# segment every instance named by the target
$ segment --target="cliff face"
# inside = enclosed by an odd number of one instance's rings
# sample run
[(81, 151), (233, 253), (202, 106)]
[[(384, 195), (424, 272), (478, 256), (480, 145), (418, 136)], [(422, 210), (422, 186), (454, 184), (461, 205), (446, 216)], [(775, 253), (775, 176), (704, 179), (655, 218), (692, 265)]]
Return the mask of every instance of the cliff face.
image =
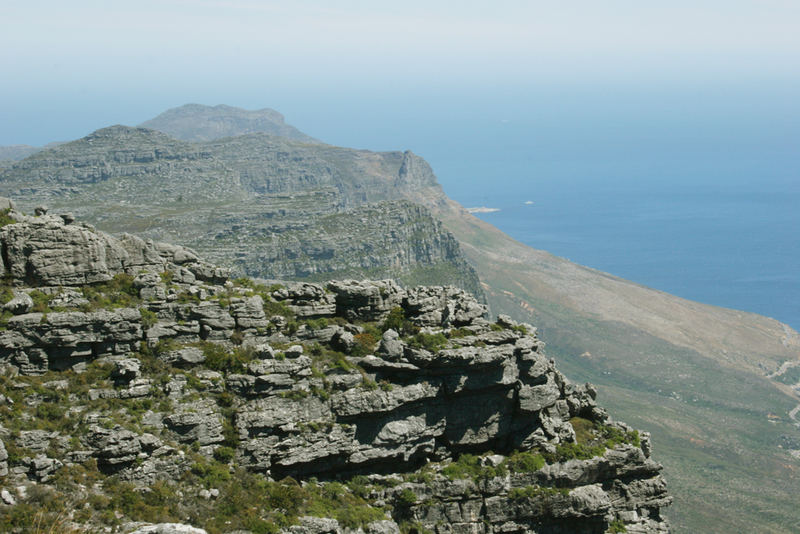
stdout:
[(234, 268), (240, 273), (265, 278), (324, 280), (345, 276), (398, 279), (401, 283), (444, 283), (457, 285), (483, 298), (476, 273), (466, 262), (455, 239), (422, 207), (397, 198), (393, 192), (399, 183), (421, 195), (439, 188), (427, 163), (411, 153), (375, 153), (299, 143), (263, 134), (256, 134), (202, 144), (185, 143), (153, 130), (117, 126), (100, 130), (83, 139), (44, 151), (15, 165), (0, 176), (2, 189), (20, 199), (21, 206), (30, 211), (41, 204), (68, 211), (111, 232), (136, 231), (146, 237), (194, 246), (212, 261)]
[(215, 532), (336, 532), (359, 527), (370, 533), (405, 532), (667, 532), (660, 510), (671, 502), (657, 464), (650, 457), (650, 437), (613, 420), (596, 404), (593, 386), (571, 384), (544, 355), (534, 327), (505, 318), (488, 322), (485, 306), (453, 286), (402, 288), (392, 282), (333, 281), (324, 285), (292, 283), (267, 287), (247, 279), (228, 280), (227, 272), (203, 261), (190, 250), (127, 236), (117, 239), (64, 216), (27, 217), (10, 210), (0, 233), (5, 280), (0, 355), (4, 372), (0, 381), (0, 481), (5, 531), (22, 531), (34, 522), (92, 530), (133, 521), (182, 521)]

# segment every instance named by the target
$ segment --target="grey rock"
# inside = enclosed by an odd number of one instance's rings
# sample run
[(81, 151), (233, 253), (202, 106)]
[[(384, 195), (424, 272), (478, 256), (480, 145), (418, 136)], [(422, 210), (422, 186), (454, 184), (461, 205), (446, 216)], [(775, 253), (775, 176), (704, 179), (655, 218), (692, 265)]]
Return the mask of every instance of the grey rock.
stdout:
[(15, 292), (15, 296), (3, 306), (3, 309), (17, 315), (28, 313), (33, 307), (34, 303), (31, 297), (26, 293), (19, 293)]
[(529, 413), (537, 412), (548, 406), (553, 406), (560, 396), (560, 392), (553, 379), (549, 376), (546, 384), (531, 386), (523, 385), (519, 391), (519, 409), (524, 412)]
[(303, 355), (304, 350), (302, 345), (293, 345), (284, 351), (285, 356), (288, 358), (297, 358)]
[(355, 344), (355, 338), (353, 334), (345, 330), (341, 330), (334, 334), (330, 342), (334, 348), (343, 352), (349, 354)]
[(142, 451), (142, 446), (138, 435), (128, 430), (118, 428), (114, 429), (108, 429), (95, 425), (91, 425), (86, 439), (94, 454), (98, 459), (98, 466), (112, 472), (117, 470), (119, 466), (134, 462)]
[(7, 462), (8, 458), (8, 454), (4, 444), (2, 440), (0, 440), (0, 477), (4, 477), (8, 475), (8, 464)]
[(222, 422), (211, 401), (200, 401), (192, 404), (182, 406), (183, 411), (165, 416), (164, 422), (168, 429), (176, 433), (180, 441), (189, 443), (198, 442), (201, 446), (215, 444), (224, 441)]
[(378, 350), (379, 354), (389, 360), (395, 361), (401, 358), (404, 352), (404, 345), (400, 338), (399, 334), (394, 329), (388, 329), (383, 333)]
[(299, 525), (286, 528), (282, 531), (293, 534), (338, 534), (341, 532), (338, 521), (334, 519), (304, 516), (299, 518)]
[(161, 357), (167, 362), (177, 366), (188, 366), (200, 364), (205, 361), (206, 357), (202, 350), (196, 347), (185, 347), (177, 350), (167, 352)]
[(41, 430), (32, 430), (28, 431), (21, 431), (16, 441), (17, 446), (36, 452), (45, 452), (50, 446), (51, 440), (52, 440), (58, 437), (58, 433)]
[(368, 534), (399, 534), (400, 530), (398, 525), (396, 522), (389, 520), (378, 520), (370, 523), (366, 525), (365, 532)]
[(138, 527), (129, 534), (207, 534), (206, 530), (183, 524), (173, 523), (158, 523), (160, 524), (155, 524)]
[(335, 294), (336, 308), (336, 314), (343, 316), (351, 320), (375, 321), (384, 319), (393, 308), (401, 305), (404, 293), (398, 285), (392, 280), (385, 280), (377, 282), (367, 281), (344, 280), (345, 281), (330, 281), (326, 287)]
[(42, 215), (20, 224), (9, 225), (0, 229), (0, 239), (6, 251), (6, 271), (14, 278), (28, 281), (37, 285), (80, 285), (110, 280), (115, 273), (124, 272), (124, 265), (128, 255), (116, 240), (104, 234), (98, 234), (78, 225), (66, 225), (60, 217)]
[(48, 457), (44, 454), (40, 454), (28, 462), (29, 470), (29, 475), (39, 482), (46, 482), (52, 478), (55, 474), (64, 464), (58, 459)]
[(0, 492), (0, 499), (5, 505), (12, 506), (16, 505), (16, 500), (12, 494), (6, 489), (2, 489)]
[(140, 373), (140, 363), (138, 359), (132, 358), (124, 358), (126, 359), (119, 360), (114, 363), (114, 369), (111, 377), (119, 381), (127, 383), (132, 381), (139, 377)]

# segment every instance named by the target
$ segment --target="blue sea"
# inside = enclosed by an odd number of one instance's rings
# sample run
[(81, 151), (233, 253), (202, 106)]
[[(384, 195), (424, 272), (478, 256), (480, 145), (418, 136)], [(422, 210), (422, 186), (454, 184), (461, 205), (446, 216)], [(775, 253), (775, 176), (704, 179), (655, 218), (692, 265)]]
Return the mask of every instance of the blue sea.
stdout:
[(410, 148), (430, 162), (447, 194), (467, 207), (489, 207), (500, 211), (476, 214), (521, 242), (582, 264), (691, 300), (767, 315), (800, 330), (800, 100), (795, 87), (755, 86), (728, 87), (543, 89), (449, 94), (363, 100), (332, 108), (324, 101), (316, 108), (285, 111), (290, 122), (330, 143), (379, 150)]

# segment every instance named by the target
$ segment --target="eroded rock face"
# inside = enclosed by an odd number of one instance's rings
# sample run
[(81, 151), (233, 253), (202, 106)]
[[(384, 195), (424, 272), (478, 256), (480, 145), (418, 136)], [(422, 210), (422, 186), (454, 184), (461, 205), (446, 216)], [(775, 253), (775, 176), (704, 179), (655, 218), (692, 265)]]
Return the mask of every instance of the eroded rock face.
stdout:
[(28, 216), (11, 209), (9, 216), (20, 223), (0, 227), (0, 243), (2, 247), (3, 275), (29, 286), (78, 286), (111, 280), (115, 274), (126, 272), (130, 274), (148, 269), (159, 272), (169, 269), (174, 270), (179, 277), (211, 281), (215, 280), (222, 281), (227, 277), (227, 272), (204, 262), (193, 252), (182, 247), (160, 243), (146, 242), (136, 237), (128, 235), (118, 239), (96, 230), (90, 225), (73, 222), (72, 218), (52, 215)]
[[(51, 482), (63, 467), (92, 461), (101, 474), (146, 488), (159, 480), (177, 484), (202, 461), (230, 462), (273, 480), (345, 479), (362, 474), (377, 484), (368, 496), (370, 503), (392, 503), (392, 517), (362, 525), (364, 533), (399, 533), (397, 521), (412, 521), (438, 534), (528, 532), (604, 533), (613, 523), (631, 532), (660, 533), (668, 530), (660, 511), (671, 502), (646, 435), (636, 436), (625, 424), (613, 422), (596, 402), (594, 387), (570, 383), (547, 357), (533, 327), (504, 317), (493, 323), (486, 318), (486, 308), (465, 291), (451, 287), (402, 288), (391, 281), (336, 281), (325, 284), (289, 283), (271, 287), (227, 280), (224, 273), (184, 249), (146, 242), (130, 237), (120, 240), (44, 215), (23, 219), (0, 230), (0, 241), (22, 251), (8, 256), (5, 265), (20, 292), (30, 280), (64, 310), (7, 316), (0, 337), (0, 362), (7, 373), (28, 376), (66, 371), (18, 399), (41, 418), (71, 417), (72, 427), (32, 429), (0, 434), (0, 480)], [(129, 275), (128, 307), (81, 311), (80, 289), (45, 285), (56, 280), (83, 286), (89, 279), (108, 280), (121, 273)], [(463, 454), (482, 454), (484, 465), (500, 468), (514, 451), (536, 451), (550, 459), (525, 472), (495, 470), (482, 477), (446, 475), (445, 467)], [(568, 460), (563, 451), (574, 451), (580, 429), (599, 429), (624, 438), (600, 447), (583, 459)], [(297, 534), (347, 531), (334, 518), (302, 518), (283, 531)], [(79, 235), (86, 239), (57, 239), (66, 257), (86, 256), (68, 269), (53, 266), (48, 246), (46, 236)], [(0, 405), (28, 386), (8, 379)], [(38, 245), (24, 253), (19, 236), (38, 236)], [(89, 385), (80, 378), (86, 371), (97, 378)], [(152, 525), (168, 533), (184, 527)], [(407, 476), (424, 467), (424, 477)]]

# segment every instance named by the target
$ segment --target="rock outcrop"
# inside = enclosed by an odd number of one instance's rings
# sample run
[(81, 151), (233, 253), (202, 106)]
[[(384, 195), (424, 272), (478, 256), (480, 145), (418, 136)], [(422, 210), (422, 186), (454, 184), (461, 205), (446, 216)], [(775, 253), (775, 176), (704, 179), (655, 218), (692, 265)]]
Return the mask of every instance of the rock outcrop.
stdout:
[[(61, 216), (28, 217), (11, 210), (11, 223), (0, 229), (7, 296), (28, 295), (34, 307), (14, 305), (4, 313), (0, 347), (4, 376), (0, 389), (0, 484), (7, 493), (8, 529), (25, 529), (21, 513), (47, 490), (55, 503), (69, 487), (78, 505), (68, 518), (75, 528), (93, 529), (111, 517), (139, 521), (156, 512), (167, 521), (194, 517), (193, 525), (141, 525), (136, 532), (179, 532), (201, 526), (217, 531), (280, 529), (288, 533), (343, 532), (354, 527), (378, 534), (416, 529), (438, 532), (579, 532), (668, 532), (660, 510), (671, 502), (647, 436), (613, 420), (596, 404), (594, 387), (570, 383), (544, 354), (534, 327), (503, 317), (490, 323), (485, 306), (455, 287), (402, 287), (391, 281), (333, 281), (323, 285), (297, 282), (269, 286), (247, 279), (228, 280), (226, 272), (200, 260), (191, 250), (125, 237), (118, 239)], [(139, 503), (122, 506), (120, 498)]]

